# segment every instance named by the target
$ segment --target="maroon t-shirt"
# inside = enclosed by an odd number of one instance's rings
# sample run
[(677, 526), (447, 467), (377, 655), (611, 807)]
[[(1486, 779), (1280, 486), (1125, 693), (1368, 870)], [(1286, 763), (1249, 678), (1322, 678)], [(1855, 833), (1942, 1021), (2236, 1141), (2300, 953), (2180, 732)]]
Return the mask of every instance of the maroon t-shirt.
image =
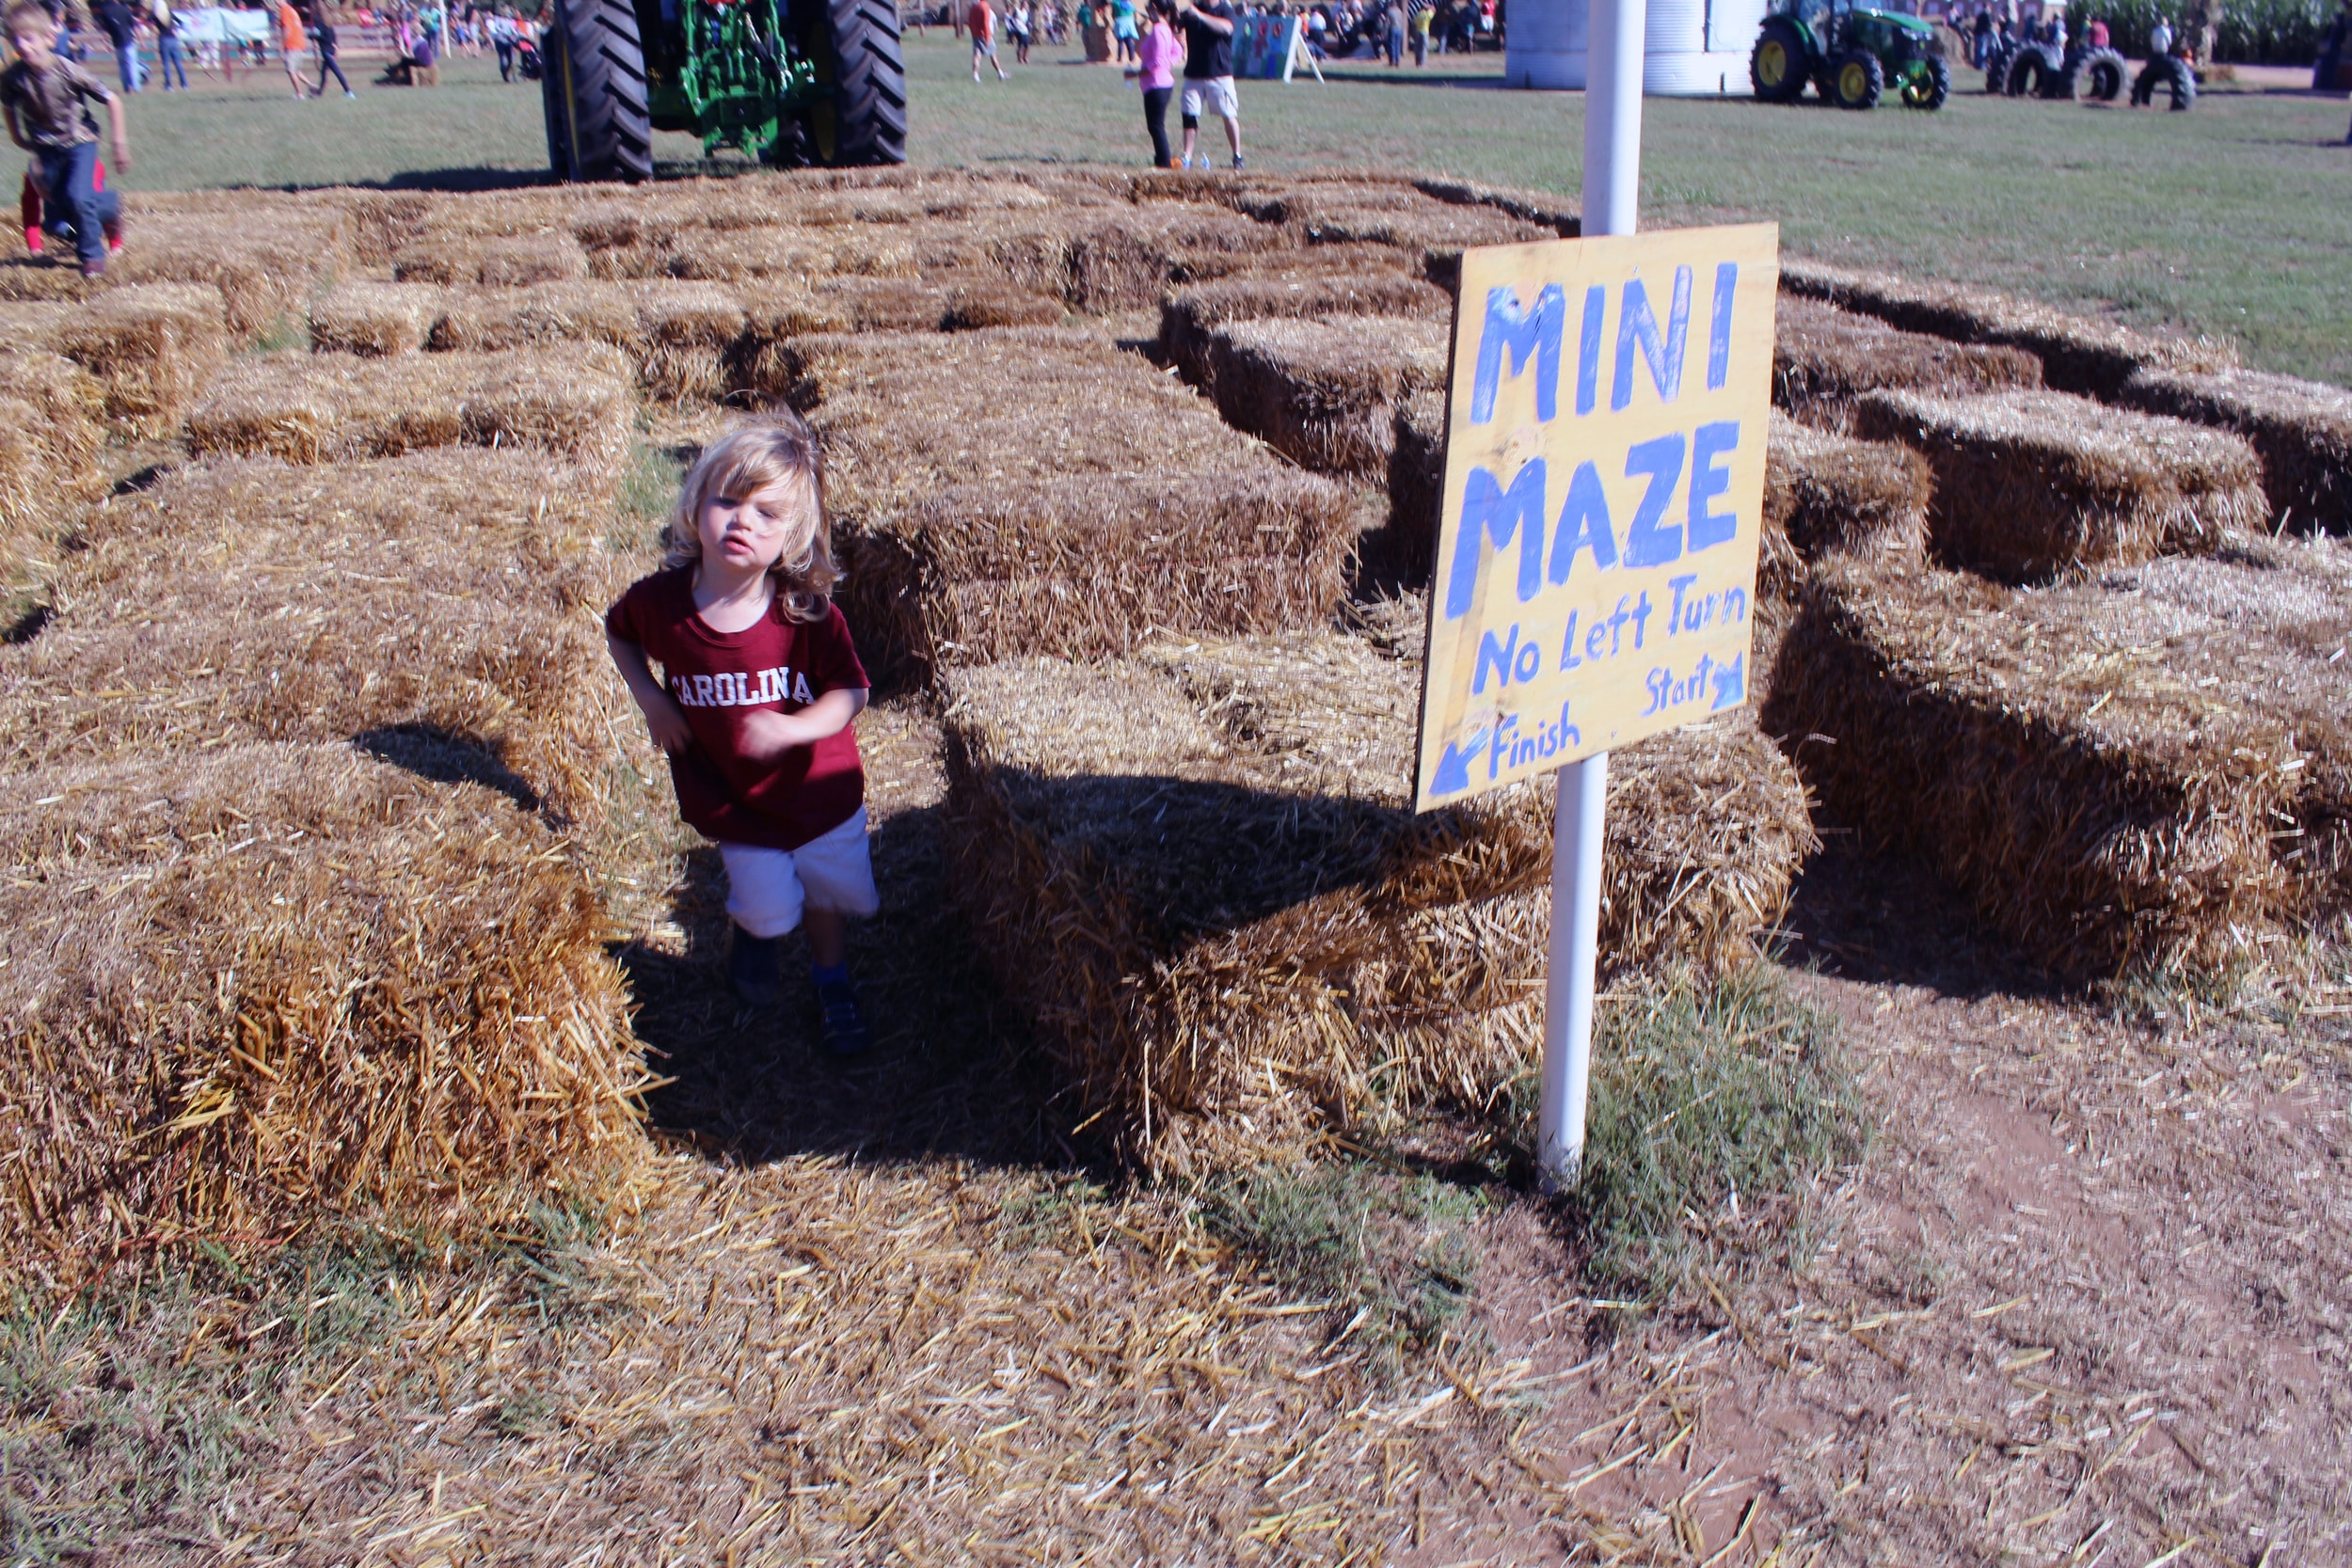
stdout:
[(745, 717), (757, 710), (797, 713), (829, 691), (870, 687), (837, 607), (821, 621), (803, 625), (785, 618), (781, 599), (763, 619), (740, 633), (720, 633), (701, 618), (692, 600), (692, 566), (652, 575), (636, 582), (608, 612), (605, 625), (612, 635), (641, 647), (660, 666), (670, 694), (682, 706), (694, 744), (670, 759), (683, 820), (714, 840), (785, 849), (797, 848), (849, 819), (863, 803), (863, 772), (852, 727), (769, 761), (747, 758), (741, 749)]

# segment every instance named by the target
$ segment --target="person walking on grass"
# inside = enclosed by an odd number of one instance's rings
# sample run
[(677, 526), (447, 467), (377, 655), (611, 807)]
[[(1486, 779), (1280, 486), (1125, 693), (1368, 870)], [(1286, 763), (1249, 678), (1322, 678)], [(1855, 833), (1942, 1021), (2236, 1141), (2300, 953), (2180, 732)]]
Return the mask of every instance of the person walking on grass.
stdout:
[(304, 76), (304, 59), (309, 41), (301, 15), (291, 0), (277, 0), (276, 16), (285, 71), (292, 87), (294, 97), (299, 100), (310, 97)]
[(1136, 63), (1138, 33), (1137, 20), (1133, 0), (1111, 0), (1110, 8), (1115, 63), (1131, 66)]
[(148, 7), (149, 18), (156, 32), (158, 52), (158, 74), (164, 92), (173, 90), (173, 78), (176, 71), (180, 89), (186, 90), (189, 86), (185, 70), (184, 50), (179, 35), (180, 19), (167, 0), (151, 0)]
[(101, 29), (105, 32), (115, 51), (119, 82), (124, 94), (135, 94), (141, 90), (143, 75), (137, 51), (136, 16), (125, 0), (102, 0), (95, 13)]
[(1029, 0), (1016, 0), (1007, 13), (1006, 27), (1015, 48), (1016, 63), (1029, 64), (1034, 24), (1034, 15)]
[(1154, 167), (1166, 169), (1174, 166), (1166, 123), (1167, 111), (1175, 87), (1175, 69), (1184, 58), (1184, 46), (1174, 28), (1174, 0), (1150, 0), (1138, 44), (1136, 75), (1142, 92), (1147, 128), (1152, 144)]
[(317, 83), (310, 91), (313, 100), (324, 96), (327, 77), (331, 73), (342, 88), (346, 99), (356, 99), (356, 95), (340, 66), (337, 32), (323, 8), (314, 3), (308, 18), (319, 56), (319, 74)]
[[(1181, 105), (1184, 167), (1192, 167), (1198, 138), (1200, 119), (1204, 107), (1223, 119), (1231, 150), (1232, 169), (1244, 168), (1233, 67), (1233, 45), (1237, 15), (1232, 0), (1175, 0), (1184, 33), (1184, 69)], [(1206, 150), (1200, 152), (1200, 166), (1204, 170), (1212, 166)]]
[(56, 24), (40, 0), (14, 0), (6, 12), (5, 26), (18, 60), (0, 74), (0, 103), (12, 141), (34, 155), (44, 211), (53, 228), (62, 219), (71, 223), (83, 276), (95, 278), (105, 272), (109, 254), (122, 247), (119, 193), (105, 188), (97, 155), (97, 128), (86, 105), (103, 103), (108, 110), (115, 166), (120, 172), (132, 167), (122, 102), (79, 64), (60, 58), (56, 52)]
[(997, 57), (993, 37), (994, 16), (988, 0), (972, 0), (966, 20), (971, 39), (973, 79), (976, 83), (981, 81), (980, 65), (983, 57), (993, 70), (1000, 81), (1009, 80)]
[(729, 982), (745, 1006), (770, 1006), (779, 999), (778, 942), (797, 927), (805, 929), (826, 1053), (851, 1057), (866, 1049), (869, 1037), (847, 968), (845, 921), (878, 912), (854, 721), (866, 705), (869, 685), (831, 591), (838, 578), (830, 545), (818, 442), (800, 417), (787, 411), (722, 437), (691, 469), (665, 534), (664, 569), (633, 584), (606, 615), (610, 650), (657, 743), (668, 755), (683, 820), (720, 845), (732, 933)]

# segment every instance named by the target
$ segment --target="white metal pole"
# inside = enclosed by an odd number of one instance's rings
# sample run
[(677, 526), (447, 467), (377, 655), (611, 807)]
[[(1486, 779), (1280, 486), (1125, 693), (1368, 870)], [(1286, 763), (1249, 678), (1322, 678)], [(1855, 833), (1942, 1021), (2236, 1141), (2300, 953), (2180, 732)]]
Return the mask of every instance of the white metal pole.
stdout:
[[(1604, 837), (1608, 756), (1604, 752), (1559, 770), (1556, 783), (1555, 846), (1539, 1123), (1540, 1179), (1549, 1191), (1573, 1188), (1581, 1174), (1588, 1091)], [(1632, 234), (1636, 228), (1645, 20), (1645, 0), (1590, 0), (1581, 234), (1587, 236)]]

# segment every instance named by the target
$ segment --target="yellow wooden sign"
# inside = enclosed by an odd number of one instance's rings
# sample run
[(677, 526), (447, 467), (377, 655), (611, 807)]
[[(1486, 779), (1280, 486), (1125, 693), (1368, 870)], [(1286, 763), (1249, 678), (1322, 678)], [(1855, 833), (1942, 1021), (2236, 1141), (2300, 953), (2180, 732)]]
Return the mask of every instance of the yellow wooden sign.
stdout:
[(1464, 255), (1456, 315), (1441, 527), (1433, 576), (1417, 770), (1416, 809), (1447, 804), (1718, 713), (1746, 700), (1764, 476), (1777, 280), (1777, 226), (1753, 225), (1471, 249)]

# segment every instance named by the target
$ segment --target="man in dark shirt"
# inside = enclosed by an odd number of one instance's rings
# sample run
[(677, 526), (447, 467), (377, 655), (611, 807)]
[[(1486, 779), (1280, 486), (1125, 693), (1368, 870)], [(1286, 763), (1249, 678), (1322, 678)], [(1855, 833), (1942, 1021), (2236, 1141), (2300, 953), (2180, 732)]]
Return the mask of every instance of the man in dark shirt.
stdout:
[[(1233, 43), (1237, 13), (1231, 0), (1179, 0), (1179, 17), (1184, 28), (1187, 54), (1181, 103), (1184, 167), (1192, 166), (1200, 116), (1204, 104), (1224, 120), (1235, 171), (1244, 168), (1233, 71)], [(1200, 153), (1200, 167), (1211, 166), (1207, 153)]]
[(110, 115), (114, 158), (119, 171), (132, 166), (121, 102), (78, 64), (59, 58), (56, 51), (56, 26), (40, 0), (14, 0), (6, 12), (6, 29), (19, 60), (0, 73), (0, 107), (14, 143), (33, 153), (38, 163), (42, 194), (52, 216), (63, 213), (72, 224), (84, 276), (96, 277), (104, 273), (109, 244), (119, 245), (120, 203), (116, 191), (98, 188), (97, 129), (85, 104), (103, 102)]
[(97, 21), (111, 41), (116, 53), (119, 78), (124, 93), (137, 93), (141, 88), (141, 67), (137, 53), (135, 14), (123, 0), (102, 0), (96, 10)]

